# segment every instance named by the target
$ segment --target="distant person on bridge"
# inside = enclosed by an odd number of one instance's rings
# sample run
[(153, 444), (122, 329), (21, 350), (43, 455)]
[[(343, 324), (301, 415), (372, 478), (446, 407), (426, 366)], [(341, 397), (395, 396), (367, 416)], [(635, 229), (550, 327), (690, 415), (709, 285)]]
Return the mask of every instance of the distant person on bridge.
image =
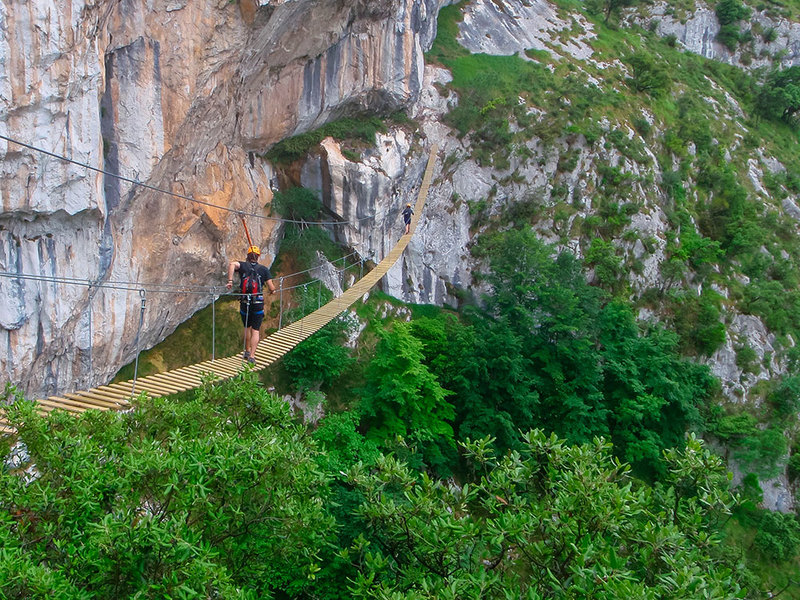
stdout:
[(401, 213), (403, 217), (405, 225), (405, 234), (408, 234), (410, 231), (410, 227), (412, 216), (414, 212), (409, 202)]
[(240, 312), (244, 328), (244, 339), (245, 343), (244, 360), (251, 364), (255, 363), (254, 355), (259, 341), (260, 329), (264, 316), (264, 283), (268, 287), (270, 294), (274, 294), (276, 289), (269, 269), (265, 266), (258, 263), (260, 252), (259, 246), (249, 246), (247, 254), (247, 260), (242, 262), (236, 261), (229, 262), (227, 288), (232, 290), (234, 272), (238, 271), (240, 275)]

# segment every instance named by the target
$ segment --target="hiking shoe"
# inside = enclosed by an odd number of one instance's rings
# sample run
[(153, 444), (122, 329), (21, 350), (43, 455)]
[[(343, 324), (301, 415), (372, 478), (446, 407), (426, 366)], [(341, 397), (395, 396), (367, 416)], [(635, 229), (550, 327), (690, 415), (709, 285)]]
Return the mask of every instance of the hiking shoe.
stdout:
[(250, 360), (251, 356), (249, 351), (244, 351), (243, 356), (243, 360), (248, 361)]
[(251, 357), (249, 357), (246, 359), (249, 365), (255, 365), (256, 361), (255, 358)]

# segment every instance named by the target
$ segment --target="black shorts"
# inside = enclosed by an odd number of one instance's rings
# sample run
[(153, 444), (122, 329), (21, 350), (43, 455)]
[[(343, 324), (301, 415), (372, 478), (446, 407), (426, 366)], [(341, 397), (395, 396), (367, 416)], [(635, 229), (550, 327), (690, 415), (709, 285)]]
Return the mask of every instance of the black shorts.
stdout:
[(244, 327), (250, 327), (254, 329), (260, 329), (262, 323), (264, 318), (264, 313), (263, 309), (254, 309), (251, 307), (249, 314), (245, 305), (240, 308), (240, 313), (242, 321)]

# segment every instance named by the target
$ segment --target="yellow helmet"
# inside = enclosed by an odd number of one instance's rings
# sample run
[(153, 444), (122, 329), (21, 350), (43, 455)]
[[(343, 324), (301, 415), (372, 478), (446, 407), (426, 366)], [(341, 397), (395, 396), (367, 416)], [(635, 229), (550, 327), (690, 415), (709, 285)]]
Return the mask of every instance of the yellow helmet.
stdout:
[(253, 245), (248, 248), (247, 253), (247, 254), (251, 254), (260, 255), (260, 248), (257, 246)]

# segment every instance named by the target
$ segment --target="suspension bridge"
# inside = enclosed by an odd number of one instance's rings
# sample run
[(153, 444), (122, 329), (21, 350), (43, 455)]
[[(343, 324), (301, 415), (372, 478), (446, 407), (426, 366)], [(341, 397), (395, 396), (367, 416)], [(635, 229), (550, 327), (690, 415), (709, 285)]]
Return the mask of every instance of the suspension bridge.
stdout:
[[(41, 414), (61, 409), (75, 415), (90, 410), (124, 410), (130, 408), (130, 401), (140, 393), (145, 393), (154, 398), (171, 395), (199, 387), (205, 379), (222, 380), (232, 378), (245, 368), (241, 353), (233, 356), (211, 360), (156, 374), (101, 386), (87, 390), (61, 394), (36, 401)], [(254, 356), (255, 364), (248, 367), (259, 371), (272, 364), (345, 311), (376, 285), (402, 255), (414, 233), (426, 200), (438, 148), (435, 144), (431, 149), (417, 197), (409, 233), (401, 236), (395, 246), (375, 267), (336, 298), (302, 318), (284, 327), (261, 340)], [(0, 432), (12, 433), (7, 421), (0, 412)]]

